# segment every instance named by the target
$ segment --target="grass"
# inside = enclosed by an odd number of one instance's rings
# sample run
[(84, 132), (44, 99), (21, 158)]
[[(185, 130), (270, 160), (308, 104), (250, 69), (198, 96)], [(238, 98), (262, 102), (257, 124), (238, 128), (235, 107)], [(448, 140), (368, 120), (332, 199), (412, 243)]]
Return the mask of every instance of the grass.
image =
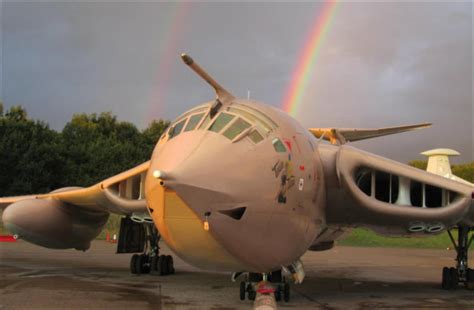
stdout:
[(102, 231), (96, 239), (103, 240), (105, 240), (107, 232), (109, 232), (110, 236), (111, 239), (115, 233), (116, 234), (118, 239), (118, 236), (120, 228), (120, 221), (122, 216), (121, 215), (111, 214), (107, 223)]
[[(426, 237), (389, 237), (381, 236), (370, 230), (363, 228), (356, 228), (347, 237), (339, 241), (338, 240), (338, 245), (348, 246), (371, 247), (387, 247), (410, 248), (426, 248), (441, 249), (452, 248), (453, 246), (447, 232), (432, 236)], [(457, 230), (453, 230), (453, 236), (457, 242)]]

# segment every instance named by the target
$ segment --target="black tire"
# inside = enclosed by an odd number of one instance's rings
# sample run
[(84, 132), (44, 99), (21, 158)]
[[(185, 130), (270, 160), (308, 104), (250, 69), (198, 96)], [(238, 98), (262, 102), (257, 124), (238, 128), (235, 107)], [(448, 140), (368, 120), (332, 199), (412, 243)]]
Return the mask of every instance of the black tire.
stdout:
[(161, 276), (167, 275), (167, 260), (165, 255), (160, 255), (158, 259), (157, 270), (158, 274)]
[(240, 284), (240, 300), (245, 300), (246, 294), (246, 284), (243, 280)]
[(156, 272), (158, 268), (158, 256), (156, 255), (151, 258), (151, 271)]
[(451, 286), (450, 284), (450, 289), (453, 289), (457, 288), (459, 282), (459, 278), (457, 269), (453, 267), (449, 269), (450, 277), (451, 282), (450, 280)]
[(283, 292), (283, 297), (285, 302), (289, 302), (290, 300), (290, 287), (289, 283), (285, 283), (284, 285)]
[(470, 283), (474, 283), (474, 269), (468, 268), (467, 273), (467, 282)]
[(168, 274), (174, 274), (175, 272), (174, 268), (174, 264), (173, 257), (171, 255), (167, 255), (168, 267)]
[(281, 301), (281, 286), (278, 286), (275, 291), (275, 293), (274, 291), (275, 299), (277, 302)]
[(254, 301), (256, 297), (256, 291), (254, 291), (253, 289), (249, 291), (248, 294), (248, 299)]
[(143, 254), (141, 255), (142, 259), (141, 261), (142, 267), (141, 272), (145, 274), (151, 273), (150, 272), (151, 267), (149, 261), (149, 256), (145, 254)]
[(448, 267), (444, 267), (442, 273), (442, 288), (446, 290), (449, 290), (451, 286), (451, 281), (450, 272)]
[(164, 275), (168, 275), (170, 274), (169, 265), (169, 257), (165, 255), (163, 255), (163, 264), (164, 264), (162, 268), (163, 268), (164, 274)]
[(132, 256), (130, 262), (130, 271), (132, 274), (136, 274), (136, 260), (138, 256), (139, 255), (135, 254), (133, 255)]
[(466, 280), (465, 285), (466, 289), (473, 290), (474, 290), (474, 269), (470, 269), (470, 267), (467, 271)]
[(139, 275), (143, 273), (143, 256), (141, 255), (137, 255), (135, 261), (135, 273)]

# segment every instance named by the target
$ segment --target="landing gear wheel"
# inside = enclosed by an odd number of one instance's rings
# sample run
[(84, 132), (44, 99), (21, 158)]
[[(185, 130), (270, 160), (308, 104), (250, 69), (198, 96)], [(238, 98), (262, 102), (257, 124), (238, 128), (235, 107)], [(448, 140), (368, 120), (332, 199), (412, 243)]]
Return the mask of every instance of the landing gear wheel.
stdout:
[(158, 257), (159, 256), (155, 255), (151, 258), (151, 271), (156, 272), (158, 268)]
[(158, 275), (163, 276), (161, 275), (165, 275), (164, 270), (164, 260), (163, 255), (160, 255), (157, 260), (157, 267), (156, 272), (157, 270)]
[(459, 282), (459, 278), (457, 269), (453, 267), (452, 266), (449, 270), (450, 276), (450, 281), (451, 279), (450, 285), (450, 289), (454, 289), (457, 288)]
[(171, 255), (167, 255), (167, 260), (168, 264), (167, 262), (168, 268), (168, 274), (173, 274), (175, 273), (173, 257)]
[(275, 299), (277, 302), (281, 301), (281, 286), (278, 286), (275, 291), (275, 293), (274, 291)]
[(285, 283), (284, 285), (283, 292), (283, 297), (285, 302), (289, 302), (290, 298), (290, 288), (289, 283)]
[(474, 269), (470, 269), (470, 267), (467, 271), (467, 281), (465, 283), (465, 288), (473, 290), (474, 288)]
[(474, 240), (474, 234), (470, 233), (474, 231), (474, 227), (458, 225), (457, 229), (458, 235), (458, 240), (456, 241), (450, 229), (446, 230), (450, 239), (457, 254), (456, 261), (456, 268), (450, 268), (446, 272), (446, 266), (443, 270), (442, 288), (447, 289), (454, 289), (458, 288), (459, 283), (464, 283), (464, 285), (467, 289), (474, 288), (474, 284), (472, 270), (468, 266), (469, 258), (468, 260), (469, 249)]
[(157, 265), (157, 271), (160, 276), (168, 275), (169, 273), (168, 264), (169, 266), (169, 260), (168, 256), (164, 255), (160, 255), (158, 258)]
[(240, 284), (240, 300), (245, 300), (246, 294), (246, 284), (243, 280)]
[(143, 270), (143, 255), (137, 255), (135, 261), (135, 274), (141, 275), (140, 274), (144, 273)]
[(248, 295), (248, 299), (254, 301), (256, 297), (256, 290), (255, 292), (252, 288), (250, 291), (249, 289)]
[(150, 273), (151, 269), (150, 259), (149, 255), (145, 254), (142, 254), (142, 273), (146, 274)]
[(168, 275), (170, 274), (169, 265), (169, 257), (165, 255), (162, 255), (163, 259), (162, 260), (162, 267), (163, 273), (164, 275)]
[(446, 290), (449, 290), (451, 287), (451, 280), (450, 271), (448, 267), (444, 267), (442, 273), (442, 288)]
[(139, 255), (135, 254), (133, 255), (132, 256), (130, 262), (130, 270), (132, 274), (136, 274), (137, 273), (136, 270), (136, 260), (138, 256)]

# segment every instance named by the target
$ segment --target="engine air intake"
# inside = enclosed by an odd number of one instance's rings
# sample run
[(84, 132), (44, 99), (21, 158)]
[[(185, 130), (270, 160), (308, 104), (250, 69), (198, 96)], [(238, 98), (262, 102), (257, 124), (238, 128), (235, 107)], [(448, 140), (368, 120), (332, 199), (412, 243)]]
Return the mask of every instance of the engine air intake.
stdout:
[(455, 192), (428, 184), (382, 171), (362, 166), (357, 169), (354, 177), (358, 188), (367, 195), (377, 200), (391, 204), (425, 208), (439, 208), (447, 206), (455, 200), (457, 196)]

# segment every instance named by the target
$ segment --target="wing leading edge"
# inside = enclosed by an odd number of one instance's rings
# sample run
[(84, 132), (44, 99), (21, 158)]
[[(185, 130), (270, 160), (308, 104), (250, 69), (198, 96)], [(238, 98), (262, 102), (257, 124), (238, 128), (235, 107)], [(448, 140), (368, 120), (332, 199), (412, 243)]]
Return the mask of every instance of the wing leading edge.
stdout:
[(433, 124), (430, 123), (422, 123), (418, 124), (390, 127), (369, 129), (357, 128), (310, 128), (309, 131), (317, 138), (326, 140), (333, 144), (341, 145), (349, 142), (373, 138), (388, 135), (400, 133), (429, 127)]
[(144, 184), (145, 176), (148, 170), (150, 162), (148, 161), (126, 171), (86, 188), (70, 187), (61, 189), (45, 194), (30, 195), (0, 198), (0, 209), (4, 209), (9, 205), (23, 200), (40, 199), (55, 199), (73, 205), (95, 210), (121, 214), (129, 214), (133, 212), (139, 212), (146, 211), (146, 202), (144, 195)]

